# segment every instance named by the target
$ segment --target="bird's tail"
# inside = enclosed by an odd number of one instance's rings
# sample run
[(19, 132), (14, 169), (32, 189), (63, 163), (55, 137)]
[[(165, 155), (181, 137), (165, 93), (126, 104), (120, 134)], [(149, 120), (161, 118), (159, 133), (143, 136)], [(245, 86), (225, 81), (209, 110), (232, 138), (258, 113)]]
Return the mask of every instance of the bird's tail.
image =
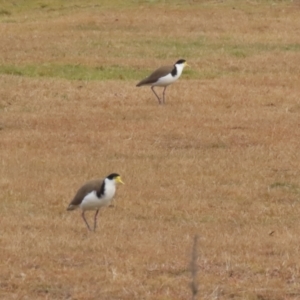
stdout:
[(70, 204), (67, 208), (67, 211), (71, 211), (76, 209), (77, 207), (78, 209), (78, 206)]
[(149, 78), (146, 78), (137, 83), (136, 87), (139, 87), (144, 85), (147, 84), (147, 79)]

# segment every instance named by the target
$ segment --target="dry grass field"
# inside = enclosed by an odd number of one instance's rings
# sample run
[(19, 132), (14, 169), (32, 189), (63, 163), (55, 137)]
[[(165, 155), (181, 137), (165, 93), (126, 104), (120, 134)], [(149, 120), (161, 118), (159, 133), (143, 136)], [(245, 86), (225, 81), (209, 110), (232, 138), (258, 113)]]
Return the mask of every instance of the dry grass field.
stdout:
[[(104, 299), (192, 299), (190, 263), (194, 237), (198, 235), (196, 267), (199, 293), (195, 299), (222, 299), (281, 300), (300, 299), (300, 68), (300, 1), (239, 0), (109, 1), (59, 1), (33, 0), (12, 2), (0, 0), (0, 256), (0, 299), (76, 299), (81, 300)], [(87, 180), (105, 176), (113, 172), (120, 173), (126, 185), (118, 187), (113, 207), (101, 211), (96, 232), (88, 232), (79, 211), (67, 212), (66, 208), (77, 189)], [(159, 106), (149, 87), (135, 88), (136, 83), (160, 65), (175, 63), (180, 58), (185, 58), (191, 67), (185, 69), (181, 78), (167, 89), (166, 106)], [(87, 217), (91, 223), (94, 213), (88, 212)]]

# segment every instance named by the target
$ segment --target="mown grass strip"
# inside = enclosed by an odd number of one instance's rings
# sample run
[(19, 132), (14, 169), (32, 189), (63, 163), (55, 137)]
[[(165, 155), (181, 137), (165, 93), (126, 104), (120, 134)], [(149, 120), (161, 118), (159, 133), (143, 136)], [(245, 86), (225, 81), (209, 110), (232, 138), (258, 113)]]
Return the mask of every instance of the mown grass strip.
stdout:
[(143, 73), (140, 71), (127, 68), (120, 66), (102, 67), (104, 66), (96, 67), (91, 67), (82, 65), (60, 64), (44, 64), (40, 65), (23, 65), (19, 66), (13, 65), (0, 65), (0, 73), (20, 76), (31, 77), (47, 77), (62, 78), (70, 80), (112, 80), (110, 79), (118, 80), (122, 80), (137, 79)]
[[(88, 80), (86, 81), (95, 80), (139, 80), (149, 75), (152, 70), (136, 69), (117, 65), (113, 66), (105, 66), (93, 67), (81, 65), (61, 64), (43, 64), (41, 65), (0, 65), (0, 74), (4, 74), (28, 77), (35, 77), (61, 78), (71, 80)], [(195, 79), (200, 77), (199, 72), (196, 70), (186, 70), (184, 77), (187, 79)]]

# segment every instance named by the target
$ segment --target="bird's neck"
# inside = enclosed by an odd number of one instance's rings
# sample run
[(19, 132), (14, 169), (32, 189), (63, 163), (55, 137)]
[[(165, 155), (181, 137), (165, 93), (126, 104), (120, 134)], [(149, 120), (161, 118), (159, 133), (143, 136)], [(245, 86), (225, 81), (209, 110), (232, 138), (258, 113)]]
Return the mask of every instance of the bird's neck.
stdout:
[(108, 193), (114, 193), (116, 188), (115, 186), (115, 182), (114, 180), (110, 180), (106, 178), (103, 182), (101, 187), (99, 191), (97, 193), (97, 197), (99, 198), (106, 195)]
[(174, 68), (171, 73), (173, 77), (179, 77), (181, 75), (184, 68), (184, 65), (182, 64), (177, 64), (179, 65), (174, 65)]
[(98, 193), (96, 193), (98, 198), (100, 198), (103, 194), (104, 196), (105, 190), (105, 182), (104, 180), (100, 188), (97, 192)]

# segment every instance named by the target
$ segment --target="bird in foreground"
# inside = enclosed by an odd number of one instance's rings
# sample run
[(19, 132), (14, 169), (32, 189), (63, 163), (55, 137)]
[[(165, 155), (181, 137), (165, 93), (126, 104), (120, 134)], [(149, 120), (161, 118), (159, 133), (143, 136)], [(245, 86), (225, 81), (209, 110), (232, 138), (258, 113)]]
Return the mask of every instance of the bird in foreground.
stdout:
[(98, 179), (89, 181), (84, 184), (77, 192), (75, 196), (68, 206), (67, 210), (70, 211), (79, 208), (82, 210), (82, 217), (87, 227), (91, 232), (91, 229), (85, 217), (85, 211), (90, 210), (96, 210), (94, 218), (94, 231), (96, 230), (97, 222), (97, 216), (101, 207), (109, 206), (115, 194), (116, 188), (116, 184), (120, 183), (124, 184), (119, 174), (115, 173), (112, 173), (104, 179)]
[[(163, 66), (154, 71), (151, 75), (139, 82), (136, 86), (138, 87), (146, 85), (150, 85), (153, 92), (157, 98), (160, 105), (165, 103), (165, 92), (167, 87), (174, 82), (180, 77), (185, 66), (189, 66), (188, 65), (184, 59), (179, 59), (174, 65), (170, 66)], [(163, 94), (163, 98), (161, 102), (161, 100), (158, 96), (154, 89), (155, 85), (156, 86), (164, 87)]]

